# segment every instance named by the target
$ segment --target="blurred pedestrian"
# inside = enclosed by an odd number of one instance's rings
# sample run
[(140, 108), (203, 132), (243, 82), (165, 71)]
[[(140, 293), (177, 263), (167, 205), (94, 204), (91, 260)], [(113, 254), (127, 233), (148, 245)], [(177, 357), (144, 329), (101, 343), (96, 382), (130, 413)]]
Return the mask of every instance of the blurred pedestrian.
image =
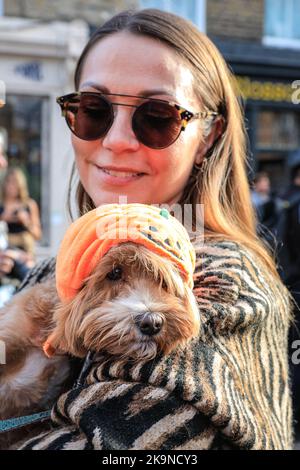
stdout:
[(272, 224), (276, 215), (276, 207), (275, 200), (272, 193), (271, 188), (271, 184), (270, 179), (268, 173), (264, 172), (260, 172), (255, 175), (253, 182), (253, 188), (251, 192), (251, 196), (252, 202), (256, 210), (259, 222), (264, 224), (268, 226)]
[(292, 292), (300, 306), (300, 225), (300, 224), (300, 165), (292, 170), (291, 183), (287, 189), (281, 194), (280, 201), (281, 209), (275, 231), (274, 231), (279, 244), (279, 252), (278, 252), (281, 277)]
[(36, 202), (29, 197), (27, 182), (24, 174), (20, 168), (9, 168), (5, 176), (2, 185), (1, 191), (0, 220), (5, 221), (8, 227), (8, 238), (9, 246), (19, 248), (34, 257), (34, 249), (35, 241), (41, 239), (41, 226), (38, 206)]
[[(291, 177), (291, 182), (288, 188), (281, 194), (281, 208), (276, 228), (274, 232), (278, 243), (278, 254), (277, 252), (279, 272), (282, 279), (290, 291), (295, 301), (294, 314), (294, 322), (290, 328), (289, 341), (289, 357), (293, 359), (295, 351), (295, 346), (300, 339), (300, 164), (292, 168)], [(291, 359), (290, 366), (293, 398), (294, 416), (297, 431), (300, 432), (300, 365)]]
[(275, 249), (275, 239), (273, 233), (273, 229), (278, 217), (278, 203), (276, 198), (271, 189), (271, 183), (270, 178), (267, 172), (258, 172), (253, 179), (251, 195), (252, 202), (256, 212), (258, 224), (257, 229), (258, 234), (267, 241), (271, 248)]

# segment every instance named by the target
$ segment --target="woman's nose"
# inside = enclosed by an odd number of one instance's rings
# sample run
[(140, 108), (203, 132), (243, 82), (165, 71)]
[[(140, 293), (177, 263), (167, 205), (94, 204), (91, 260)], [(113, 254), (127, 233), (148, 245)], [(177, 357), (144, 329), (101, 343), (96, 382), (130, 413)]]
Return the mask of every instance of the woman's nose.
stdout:
[(121, 153), (125, 151), (134, 151), (138, 150), (140, 144), (135, 135), (132, 128), (132, 108), (127, 108), (119, 106), (115, 113), (113, 123), (109, 130), (103, 139), (102, 143), (103, 147), (108, 149), (115, 153)]

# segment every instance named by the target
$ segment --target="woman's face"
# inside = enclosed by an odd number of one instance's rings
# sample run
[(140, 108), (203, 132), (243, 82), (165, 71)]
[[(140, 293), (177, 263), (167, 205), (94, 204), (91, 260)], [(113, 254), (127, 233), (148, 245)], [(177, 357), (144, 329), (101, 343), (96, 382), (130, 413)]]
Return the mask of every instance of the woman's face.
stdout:
[[(72, 134), (72, 143), (74, 148), (76, 163), (82, 184), (96, 206), (109, 203), (132, 202), (151, 204), (172, 204), (179, 201), (192, 169), (196, 155), (198, 164), (201, 160), (201, 152), (198, 153), (201, 137), (199, 120), (192, 121), (180, 135), (176, 142), (167, 148), (158, 150), (149, 148), (138, 141), (132, 129), (131, 120), (135, 108), (116, 105), (114, 122), (106, 135), (97, 141), (83, 141)], [(200, 105), (193, 91), (193, 77), (190, 70), (171, 48), (151, 38), (133, 35), (127, 32), (119, 32), (99, 41), (88, 54), (81, 74), (79, 90), (96, 92), (103, 88), (108, 93), (135, 95), (146, 95), (155, 98), (175, 101), (185, 108), (193, 112), (200, 111)], [(118, 103), (139, 104), (141, 100), (125, 97), (107, 97)], [(107, 174), (112, 171), (115, 176)], [(143, 173), (136, 178), (137, 173)], [(126, 197), (120, 200), (120, 196)]]

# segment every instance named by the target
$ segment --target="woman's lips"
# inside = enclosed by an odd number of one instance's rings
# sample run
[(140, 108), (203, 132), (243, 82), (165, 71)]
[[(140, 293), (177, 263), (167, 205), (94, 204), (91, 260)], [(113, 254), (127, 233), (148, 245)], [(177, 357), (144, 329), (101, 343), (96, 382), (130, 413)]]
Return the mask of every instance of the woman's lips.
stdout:
[(141, 173), (121, 172), (105, 169), (96, 165), (95, 165), (98, 171), (99, 169), (99, 174), (102, 181), (107, 184), (116, 185), (120, 186), (125, 185), (131, 182), (136, 181), (146, 175), (145, 173)]

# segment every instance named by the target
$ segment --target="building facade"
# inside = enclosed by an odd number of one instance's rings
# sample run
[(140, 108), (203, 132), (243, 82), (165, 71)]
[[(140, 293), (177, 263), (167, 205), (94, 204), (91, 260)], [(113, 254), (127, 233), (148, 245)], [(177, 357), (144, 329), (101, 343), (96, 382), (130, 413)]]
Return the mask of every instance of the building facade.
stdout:
[(245, 106), (246, 122), (249, 140), (250, 179), (256, 171), (268, 171), (275, 190), (279, 191), (288, 184), (290, 177), (290, 165), (294, 160), (295, 154), (299, 152), (299, 166), (300, 164), (300, 0), (254, 0), (250, 2), (243, 0), (228, 0), (224, 2), (217, 0), (207, 0), (207, 32), (220, 50), (236, 75)]
[(2, 95), (6, 104), (0, 109), (0, 135), (5, 144), (9, 164), (20, 166), (26, 174), (31, 195), (39, 204), (42, 222), (43, 237), (38, 246), (38, 257), (48, 256), (56, 250), (67, 223), (65, 206), (67, 182), (69, 178), (73, 156), (70, 146), (70, 140), (60, 116), (59, 108), (55, 101), (56, 97), (73, 89), (73, 73), (76, 61), (89, 36), (88, 24), (78, 19), (70, 22), (41, 22), (36, 20), (13, 17), (1, 17), (0, 22), (0, 80), (6, 89)]
[(89, 24), (94, 26), (99, 25), (115, 13), (124, 9), (134, 8), (138, 6), (138, 0), (2, 0), (4, 15), (33, 19), (39, 19), (45, 21), (59, 21), (68, 22), (77, 19), (83, 20)]

